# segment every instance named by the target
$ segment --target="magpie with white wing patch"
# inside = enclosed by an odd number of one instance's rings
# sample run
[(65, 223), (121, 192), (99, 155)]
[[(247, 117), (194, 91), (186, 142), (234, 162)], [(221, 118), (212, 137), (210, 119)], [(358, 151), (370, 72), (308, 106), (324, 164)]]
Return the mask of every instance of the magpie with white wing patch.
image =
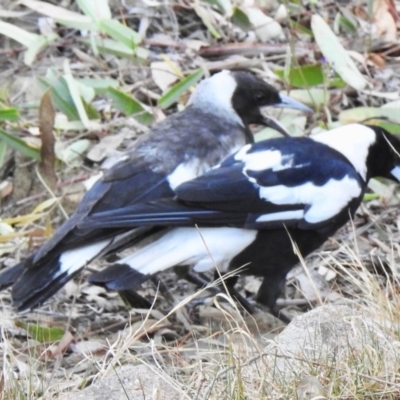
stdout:
[(38, 251), (22, 263), (3, 272), (0, 276), (0, 289), (13, 284), (14, 304), (21, 309), (32, 308), (42, 303), (79, 272), (89, 262), (100, 255), (109, 254), (127, 243), (132, 244), (149, 234), (148, 229), (105, 229), (79, 228), (80, 224), (93, 213), (116, 210), (133, 204), (174, 196), (173, 189), (185, 181), (195, 178), (253, 139), (249, 124), (260, 124), (270, 126), (285, 134), (285, 130), (272, 118), (262, 115), (261, 109), (267, 106), (295, 108), (308, 112), (313, 110), (288, 97), (281, 95), (272, 87), (248, 72), (240, 71), (222, 71), (201, 82), (190, 98), (188, 107), (182, 112), (170, 116), (137, 140), (133, 149), (119, 162), (107, 171), (85, 196), (75, 212)]
[[(310, 138), (281, 138), (245, 145), (242, 149), (202, 176), (182, 184), (175, 189), (176, 198), (139, 204), (114, 211), (94, 214), (84, 222), (84, 228), (125, 228), (166, 225), (164, 234), (128, 257), (89, 278), (91, 282), (113, 290), (130, 289), (141, 283), (153, 274), (174, 266), (192, 265), (196, 271), (205, 271), (217, 265), (222, 273), (244, 266), (243, 273), (262, 277), (263, 281), (256, 300), (269, 307), (274, 316), (280, 316), (275, 304), (287, 274), (300, 259), (294, 249), (294, 243), (303, 258), (319, 247), (341, 227), (351, 219), (361, 202), (370, 177), (384, 177), (400, 182), (400, 141), (382, 128), (358, 124), (353, 124), (320, 134)], [(233, 287), (235, 281), (231, 280), (227, 287)]]

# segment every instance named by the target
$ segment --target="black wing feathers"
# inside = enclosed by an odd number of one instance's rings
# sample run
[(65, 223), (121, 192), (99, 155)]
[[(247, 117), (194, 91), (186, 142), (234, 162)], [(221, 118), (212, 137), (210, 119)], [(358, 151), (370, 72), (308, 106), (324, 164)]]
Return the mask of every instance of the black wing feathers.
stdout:
[[(191, 225), (196, 224), (210, 226), (226, 225), (248, 228), (273, 228), (284, 223), (288, 226), (295, 226), (307, 229), (314, 225), (306, 223), (299, 218), (283, 218), (277, 221), (268, 219), (257, 222), (258, 216), (296, 210), (306, 212), (308, 204), (300, 202), (295, 191), (301, 186), (308, 184), (321, 187), (333, 179), (340, 180), (347, 176), (362, 185), (361, 179), (347, 159), (335, 150), (308, 138), (286, 138), (254, 143), (244, 155), (232, 155), (216, 168), (197, 178), (182, 184), (175, 189), (177, 200), (172, 200), (142, 204), (102, 213), (94, 214), (84, 222), (82, 226), (107, 227), (132, 227), (155, 224), (166, 225)], [(286, 189), (287, 193), (284, 203), (276, 203), (263, 196), (262, 190), (269, 187), (277, 191)], [(281, 157), (274, 163), (268, 158), (277, 152)], [(293, 188), (293, 202), (290, 201), (290, 194)], [(260, 155), (256, 165), (253, 160)]]

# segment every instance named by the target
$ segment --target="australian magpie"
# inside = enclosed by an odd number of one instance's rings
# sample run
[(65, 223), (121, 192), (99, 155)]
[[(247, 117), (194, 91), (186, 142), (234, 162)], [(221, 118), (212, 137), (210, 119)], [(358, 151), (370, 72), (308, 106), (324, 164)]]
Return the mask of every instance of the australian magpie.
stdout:
[[(111, 211), (94, 213), (83, 222), (82, 229), (125, 228), (165, 225), (165, 229), (136, 252), (90, 277), (90, 281), (113, 290), (132, 289), (149, 278), (153, 274), (174, 266), (192, 265), (196, 271), (205, 271), (217, 266), (222, 273), (244, 266), (243, 273), (264, 278), (256, 299), (269, 308), (277, 316), (276, 302), (288, 272), (299, 261), (298, 254), (306, 256), (318, 248), (353, 216), (361, 202), (370, 177), (384, 177), (400, 182), (400, 140), (380, 127), (352, 124), (311, 137), (289, 138), (278, 138), (246, 145), (205, 174), (174, 188), (175, 198), (146, 202)], [(26, 297), (28, 287), (18, 286), (13, 293), (15, 302), (20, 305)]]
[(261, 114), (261, 108), (272, 106), (295, 108), (308, 112), (312, 110), (287, 96), (280, 95), (274, 88), (252, 74), (244, 71), (222, 71), (201, 82), (193, 93), (185, 110), (167, 118), (137, 140), (133, 149), (128, 153), (101, 178), (84, 197), (74, 213), (38, 251), (20, 264), (4, 271), (0, 276), (0, 289), (15, 283), (13, 290), (15, 305), (22, 309), (31, 308), (43, 302), (74, 276), (90, 261), (127, 243), (131, 244), (148, 234), (147, 229), (128, 230), (124, 229), (80, 229), (79, 224), (93, 213), (115, 210), (136, 203), (174, 196), (174, 190), (178, 185), (203, 173), (245, 144), (254, 141), (248, 124), (260, 124), (270, 126), (282, 132), (287, 133), (273, 118)]

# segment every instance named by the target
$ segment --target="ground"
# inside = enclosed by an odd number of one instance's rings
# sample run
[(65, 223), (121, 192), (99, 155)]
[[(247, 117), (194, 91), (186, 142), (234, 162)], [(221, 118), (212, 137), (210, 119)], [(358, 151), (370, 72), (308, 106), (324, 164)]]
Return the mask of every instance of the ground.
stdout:
[[(204, 75), (220, 69), (249, 69), (281, 90), (290, 90), (290, 95), (312, 106), (316, 113), (308, 118), (296, 112), (277, 115), (293, 135), (306, 135), (353, 121), (380, 124), (395, 133), (400, 133), (400, 120), (397, 109), (400, 101), (397, 32), (399, 2), (392, 0), (338, 2), (316, 1), (308, 2), (261, 0), (232, 3), (228, 1), (202, 2), (97, 1), (86, 1), (38, 2), (27, 0), (19, 3), (3, 1), (0, 11), (0, 197), (1, 201), (0, 242), (0, 261), (3, 268), (14, 265), (43, 243), (74, 209), (96, 175), (154, 123), (184, 107), (191, 86)], [(263, 311), (254, 317), (246, 316), (231, 299), (215, 298), (216, 306), (210, 303), (196, 308), (185, 305), (198, 290), (170, 271), (161, 276), (172, 297), (166, 299), (151, 282), (139, 291), (154, 303), (152, 310), (132, 310), (115, 294), (87, 284), (85, 275), (104, 265), (104, 260), (94, 262), (82, 276), (71, 282), (47, 304), (30, 313), (19, 314), (12, 310), (9, 291), (1, 292), (2, 366), (3, 373), (0, 387), (4, 398), (45, 399), (60, 398), (91, 384), (118, 365), (144, 362), (161, 366), (168, 376), (190, 398), (208, 388), (216, 369), (244, 363), (284, 326)], [(371, 189), (353, 221), (290, 274), (285, 298), (278, 301), (287, 314), (299, 315), (324, 303), (357, 305), (383, 321), (389, 334), (397, 341), (399, 245), (398, 187), (387, 181), (373, 180)], [(211, 397), (238, 398), (292, 398), (296, 385), (277, 384), (272, 392), (261, 390), (254, 396), (254, 381), (238, 372), (209, 391)], [(378, 384), (371, 398), (398, 398), (398, 377), (383, 389)], [(314, 369), (310, 374), (316, 376), (326, 388), (350, 385), (342, 374), (334, 383), (324, 376), (325, 370)], [(242, 294), (250, 296), (257, 292), (258, 280), (250, 277), (241, 279)], [(46, 159), (56, 157), (55, 165), (46, 166), (38, 163), (41, 148)], [(270, 130), (261, 130), (256, 136), (257, 140), (273, 136)], [(344, 391), (330, 391), (331, 398), (342, 398)], [(364, 386), (360, 383), (356, 392), (361, 399)], [(51, 87), (51, 103), (45, 92)], [(126, 26), (139, 34), (125, 32)]]

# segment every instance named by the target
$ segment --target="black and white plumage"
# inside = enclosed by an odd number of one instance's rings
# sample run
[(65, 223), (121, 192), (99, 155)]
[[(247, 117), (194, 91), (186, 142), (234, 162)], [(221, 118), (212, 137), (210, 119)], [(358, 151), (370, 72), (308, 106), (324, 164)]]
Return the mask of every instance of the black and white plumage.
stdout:
[(308, 138), (280, 138), (247, 145), (205, 174), (175, 188), (176, 199), (144, 203), (109, 212), (94, 214), (84, 222), (84, 228), (167, 226), (162, 234), (158, 233), (154, 240), (131, 255), (90, 278), (91, 282), (116, 290), (134, 288), (153, 274), (174, 266), (192, 265), (196, 271), (206, 271), (217, 265), (222, 273), (244, 266), (243, 273), (262, 277), (263, 281), (257, 296), (259, 302), (270, 307), (275, 316), (279, 314), (275, 306), (287, 273), (299, 260), (294, 248), (294, 242), (303, 258), (315, 250), (341, 227), (351, 219), (362, 200), (370, 177), (385, 177), (400, 182), (400, 141), (382, 128), (358, 124), (352, 124)]
[(100, 255), (104, 255), (128, 243), (133, 243), (148, 234), (147, 229), (132, 230), (123, 228), (109, 229), (82, 229), (78, 226), (93, 213), (114, 210), (140, 202), (149, 201), (174, 196), (173, 191), (178, 185), (203, 173), (245, 144), (254, 141), (248, 125), (253, 123), (271, 126), (285, 133), (282, 127), (274, 119), (261, 115), (261, 109), (267, 106), (276, 106), (296, 108), (309, 112), (309, 108), (285, 96), (280, 95), (274, 88), (247, 72), (223, 71), (201, 82), (191, 96), (188, 107), (184, 111), (168, 117), (136, 142), (134, 148), (105, 174), (85, 196), (75, 212), (38, 251), (22, 263), (3, 272), (0, 276), (0, 289), (13, 285), (14, 304), (21, 309), (31, 308), (42, 303), (73, 277), (89, 262)]

